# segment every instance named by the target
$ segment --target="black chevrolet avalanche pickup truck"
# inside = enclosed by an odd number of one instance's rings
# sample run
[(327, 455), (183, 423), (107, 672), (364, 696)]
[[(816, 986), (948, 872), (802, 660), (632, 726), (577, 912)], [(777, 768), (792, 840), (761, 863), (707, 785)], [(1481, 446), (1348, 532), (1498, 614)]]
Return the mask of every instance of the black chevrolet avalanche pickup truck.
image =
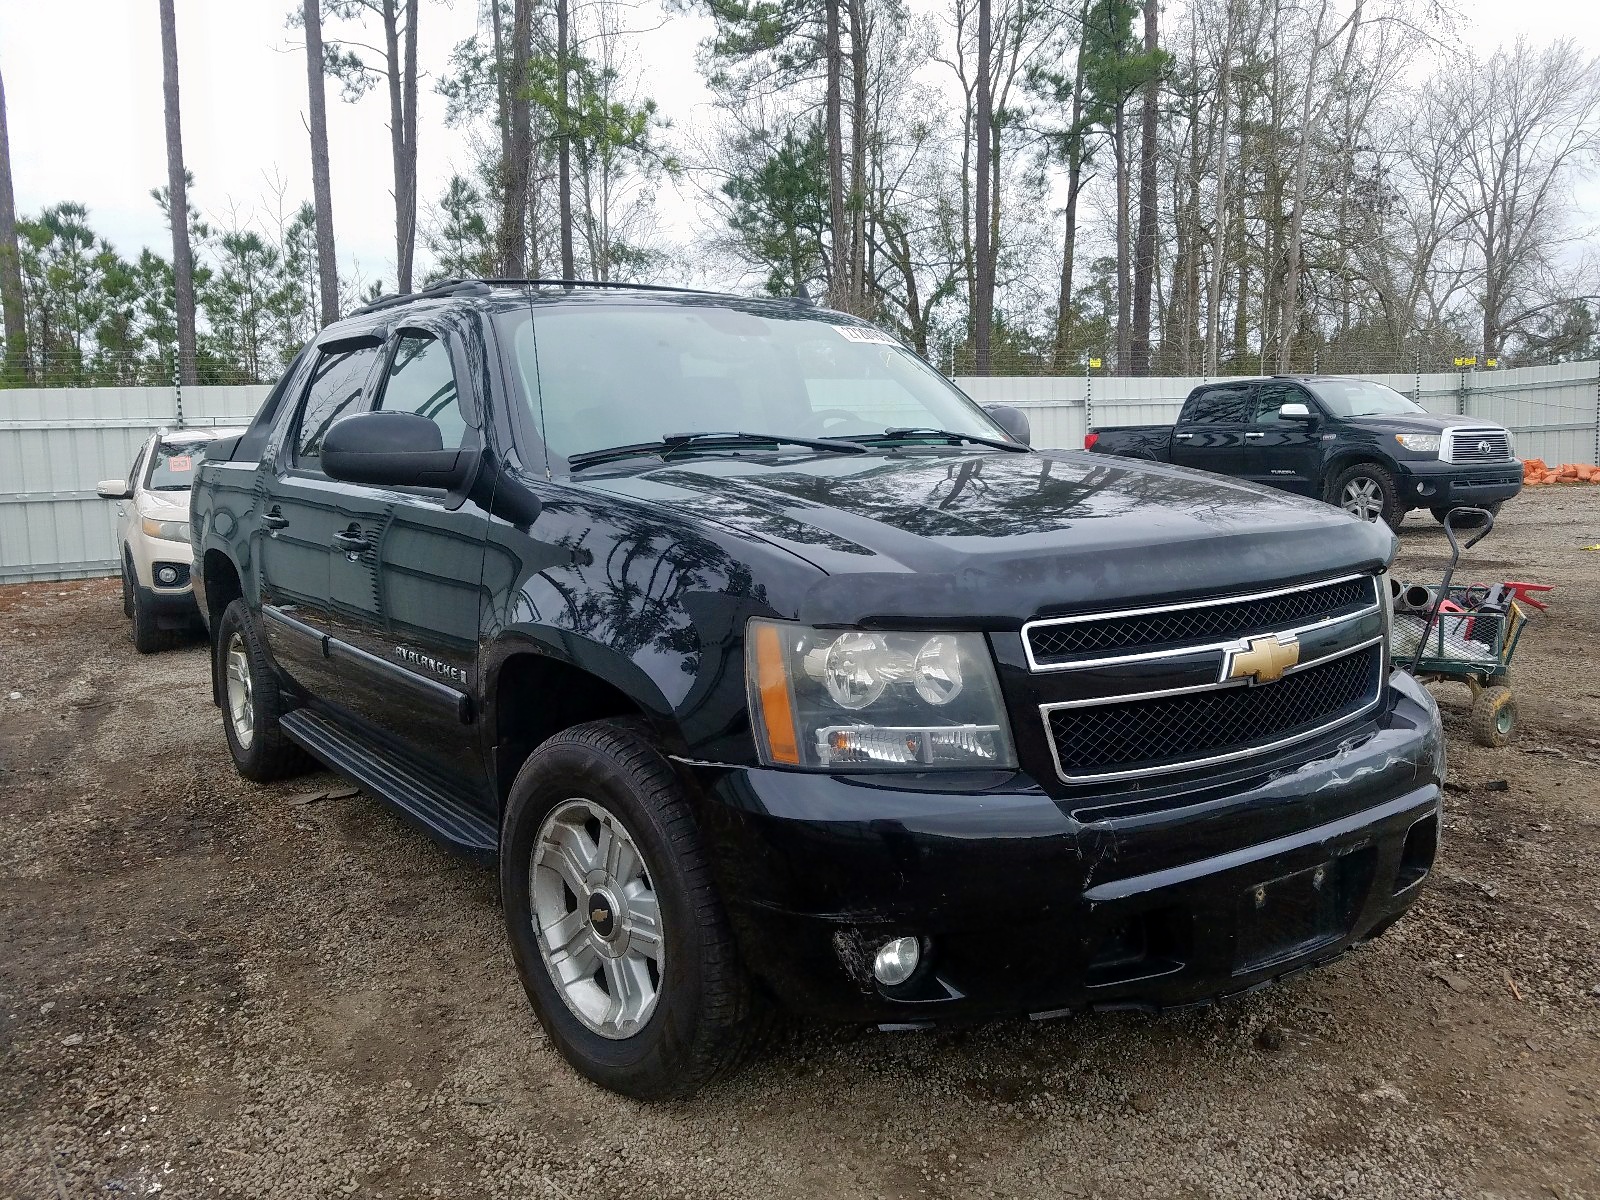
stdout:
[(1479, 507), (1494, 513), (1523, 487), (1523, 467), (1513, 455), (1511, 436), (1503, 426), (1464, 416), (1434, 416), (1389, 387), (1377, 382), (1339, 377), (1277, 377), (1266, 379), (1225, 379), (1193, 389), (1175, 426), (1129, 426), (1101, 428), (1085, 436), (1085, 447), (1093, 452), (1171, 463), (1240, 478), (1327, 501), (1360, 518), (1398, 528), (1408, 509), (1425, 508), (1441, 523), (1452, 508)]
[(1436, 705), (1388, 656), (1390, 531), (1309, 500), (1170, 466), (1030, 448), (1021, 413), (982, 410), (894, 338), (859, 320), (802, 302), (566, 283), (463, 281), (373, 305), (323, 331), (279, 380), (247, 433), (211, 445), (192, 493), (195, 580), (213, 644), (214, 695), (237, 770), (265, 782), (323, 762), (452, 846), (496, 863), (510, 948), (533, 1007), (564, 1057), (592, 1080), (642, 1099), (687, 1094), (738, 1059), (774, 1011), (892, 1027), (1093, 1009), (1183, 1007), (1251, 989), (1335, 957), (1389, 927), (1416, 898), (1438, 840), (1444, 750)]

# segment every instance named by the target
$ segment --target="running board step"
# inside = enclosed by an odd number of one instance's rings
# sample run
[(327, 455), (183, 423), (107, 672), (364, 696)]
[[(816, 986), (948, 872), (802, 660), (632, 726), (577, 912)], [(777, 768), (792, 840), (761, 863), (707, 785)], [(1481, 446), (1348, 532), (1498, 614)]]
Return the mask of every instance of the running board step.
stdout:
[(330, 768), (370, 792), (448, 846), (478, 858), (493, 862), (498, 850), (498, 828), (492, 820), (461, 797), (447, 793), (423, 777), (395, 763), (354, 738), (329, 719), (304, 707), (283, 714), (279, 720), (284, 734)]

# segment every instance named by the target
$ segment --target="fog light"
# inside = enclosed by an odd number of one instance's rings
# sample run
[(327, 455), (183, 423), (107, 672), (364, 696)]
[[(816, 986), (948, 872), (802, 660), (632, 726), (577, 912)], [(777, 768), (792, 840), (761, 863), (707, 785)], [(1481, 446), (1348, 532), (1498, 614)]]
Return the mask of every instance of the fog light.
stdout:
[(158, 582), (164, 585), (170, 586), (174, 584), (178, 581), (179, 575), (176, 568), (170, 566), (166, 566), (156, 570), (156, 577)]
[(874, 975), (878, 982), (887, 986), (897, 986), (906, 982), (916, 970), (920, 960), (920, 941), (914, 937), (901, 937), (887, 942), (877, 951), (873, 969)]

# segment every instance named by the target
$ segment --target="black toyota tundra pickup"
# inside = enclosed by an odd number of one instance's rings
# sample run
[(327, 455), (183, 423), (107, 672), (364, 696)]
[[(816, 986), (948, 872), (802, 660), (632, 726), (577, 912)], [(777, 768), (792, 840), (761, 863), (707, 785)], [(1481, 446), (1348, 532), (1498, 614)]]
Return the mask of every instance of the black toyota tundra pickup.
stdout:
[(1511, 435), (1503, 426), (1466, 416), (1434, 416), (1395, 390), (1374, 381), (1337, 377), (1277, 377), (1266, 379), (1224, 379), (1195, 388), (1186, 400), (1176, 425), (1105, 427), (1085, 435), (1085, 447), (1093, 452), (1172, 463), (1236, 477), (1334, 503), (1353, 515), (1397, 528), (1409, 509), (1426, 508), (1441, 524), (1451, 509), (1476, 506), (1497, 513), (1502, 502), (1516, 495), (1522, 487), (1523, 467), (1513, 455)]
[(214, 693), (233, 760), (246, 778), (271, 781), (320, 760), (451, 846), (496, 862), (509, 943), (528, 996), (556, 1047), (590, 1079), (641, 1098), (686, 1094), (738, 1059), (777, 1006), (814, 1017), (891, 1026), (1092, 1009), (1183, 1007), (1252, 988), (1330, 959), (1382, 931), (1411, 905), (1436, 853), (1444, 759), (1436, 706), (1387, 653), (1389, 531), (1312, 501), (1169, 466), (1029, 448), (1020, 413), (983, 411), (894, 338), (859, 320), (803, 303), (595, 285), (466, 281), (374, 305), (324, 331), (285, 372), (247, 433), (211, 446), (192, 492), (196, 585), (214, 646)]

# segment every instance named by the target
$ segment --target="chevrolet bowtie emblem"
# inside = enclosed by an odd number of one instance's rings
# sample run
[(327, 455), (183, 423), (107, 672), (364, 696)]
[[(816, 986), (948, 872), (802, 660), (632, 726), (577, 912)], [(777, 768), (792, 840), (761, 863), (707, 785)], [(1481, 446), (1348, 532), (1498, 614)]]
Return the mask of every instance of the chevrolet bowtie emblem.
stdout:
[(1279, 634), (1246, 639), (1226, 650), (1222, 670), (1222, 681), (1245, 679), (1257, 684), (1277, 681), (1299, 661), (1299, 642), (1293, 634)]
[(608, 910), (602, 907), (597, 907), (592, 910), (590, 914), (592, 921), (596, 924), (601, 924), (609, 919), (610, 915)]

